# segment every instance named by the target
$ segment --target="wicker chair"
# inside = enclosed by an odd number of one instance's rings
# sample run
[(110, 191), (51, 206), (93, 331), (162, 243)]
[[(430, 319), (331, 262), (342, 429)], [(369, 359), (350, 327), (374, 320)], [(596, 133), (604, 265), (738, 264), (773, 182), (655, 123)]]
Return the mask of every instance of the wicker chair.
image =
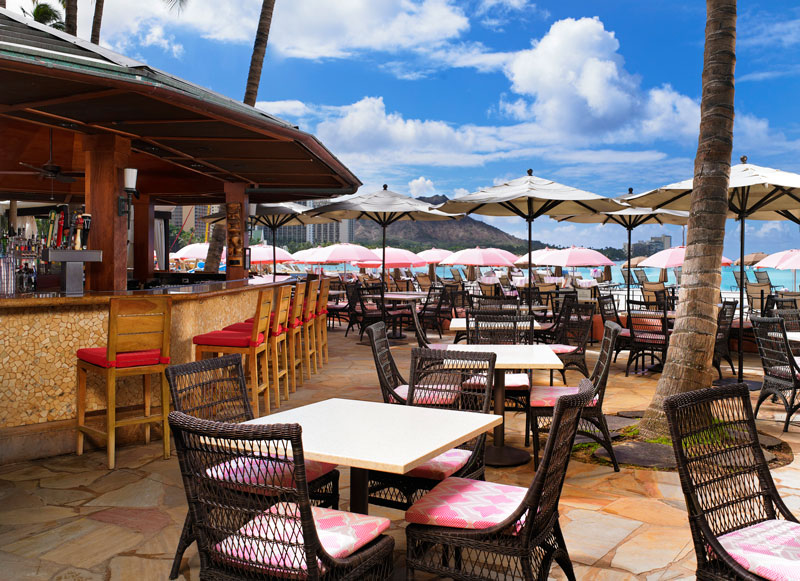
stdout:
[(786, 417), (783, 428), (784, 432), (788, 431), (788, 427), (792, 416), (800, 407), (800, 398), (798, 398), (798, 389), (800, 389), (800, 365), (793, 355), (787, 338), (784, 320), (779, 317), (751, 317), (754, 332), (764, 372), (763, 382), (755, 410), (756, 417), (762, 403), (769, 397), (774, 396), (782, 403), (786, 412)]
[(635, 301), (631, 300), (628, 305), (628, 313), (627, 326), (630, 332), (631, 340), (629, 358), (626, 367), (626, 377), (628, 376), (631, 364), (635, 362), (635, 370), (638, 370), (639, 362), (644, 368), (644, 360), (649, 355), (652, 363), (657, 359), (662, 366), (666, 359), (666, 353), (669, 340), (667, 326), (666, 303), (654, 303), (643, 301)]
[(429, 348), (431, 344), (424, 327), (420, 321), (418, 313), (416, 309), (411, 309), (411, 318), (419, 348)]
[(615, 343), (614, 362), (616, 362), (619, 352), (625, 350), (629, 350), (630, 346), (630, 330), (626, 328), (622, 323), (617, 310), (616, 302), (613, 295), (600, 295), (598, 298), (598, 306), (602, 319), (604, 323), (611, 322), (621, 327), (621, 330)]
[(769, 275), (768, 271), (759, 270), (755, 270), (754, 273), (757, 283), (762, 284), (769, 285), (770, 289), (770, 292), (774, 291), (776, 287), (772, 284)]
[[(556, 353), (564, 366), (559, 370), (562, 376), (562, 381), (566, 386), (566, 378), (565, 373), (568, 368), (575, 368), (585, 376), (589, 377), (585, 356), (587, 343), (591, 334), (593, 324), (594, 304), (579, 303), (572, 306), (570, 315), (562, 318), (559, 328), (559, 333), (556, 338), (556, 342), (550, 345), (551, 349)], [(550, 378), (550, 385), (553, 386), (553, 374), (551, 369)]]
[(539, 328), (535, 332), (535, 336), (536, 340), (546, 343), (555, 343), (562, 334), (562, 324), (571, 317), (573, 311), (573, 307), (578, 304), (576, 296), (570, 295), (565, 295), (561, 300), (553, 295), (554, 315), (552, 322), (541, 322)]
[[(747, 570), (740, 563), (749, 563), (751, 568), (758, 567), (766, 555), (780, 560), (781, 549), (778, 545), (782, 537), (795, 545), (800, 535), (800, 525), (779, 497), (759, 443), (748, 388), (743, 384), (699, 390), (667, 397), (664, 404), (684, 495), (697, 559), (697, 580), (761, 580), (765, 578)], [(772, 578), (798, 578), (790, 574)], [(747, 552), (747, 547), (758, 547), (755, 551)]]
[[(488, 414), (492, 395), (494, 370), (496, 355), (492, 353), (483, 353), (414, 348), (412, 352), (411, 369), (411, 380), (408, 396), (408, 405)], [(447, 477), (453, 476), (483, 480), (484, 468), (485, 432), (460, 445), (437, 456), (405, 474), (397, 474), (371, 470), (369, 474), (369, 502), (377, 505), (406, 510), (417, 500)]]
[(729, 348), (729, 344), (731, 328), (738, 302), (734, 300), (727, 300), (723, 302), (718, 314), (717, 329), (713, 360), (713, 365), (717, 369), (720, 379), (722, 379), (721, 366), (721, 361), (724, 359), (731, 366), (732, 374), (736, 373)]
[(406, 404), (408, 392), (408, 383), (400, 374), (390, 350), (390, 346), (386, 331), (386, 326), (382, 321), (369, 326), (366, 331), (373, 355), (382, 395), (384, 402), (394, 404)]
[(751, 283), (747, 282), (745, 288), (748, 305), (748, 314), (751, 316), (755, 314), (761, 314), (768, 310), (764, 308), (767, 307), (766, 301), (771, 294), (771, 286), (767, 283)]
[(514, 312), (519, 311), (519, 304), (516, 297), (493, 296), (477, 295), (473, 295), (471, 298), (471, 305), (473, 309), (477, 311), (484, 310), (494, 311), (499, 310), (506, 310)]
[[(388, 579), (392, 575), (394, 539), (380, 534), (391, 526), (388, 519), (311, 506), (300, 429), (298, 424), (252, 425), (221, 423), (194, 418), (179, 412), (171, 412), (169, 422), (174, 431), (176, 447), (190, 513), (197, 539), (201, 565), (200, 578), (221, 580), (299, 578), (316, 579)], [(345, 536), (356, 537), (349, 547), (340, 539)]]
[[(589, 378), (594, 388), (593, 402), (583, 408), (577, 433), (591, 438), (603, 446), (610, 456), (615, 472), (620, 470), (612, 445), (610, 434), (603, 410), (604, 395), (616, 342), (623, 328), (608, 320), (604, 325), (604, 332), (597, 361)], [(535, 425), (536, 433), (532, 433), (534, 466), (538, 466), (539, 444), (539, 432), (546, 432), (550, 430), (556, 400), (561, 396), (577, 393), (578, 387), (556, 387), (534, 386), (530, 393), (530, 422), (531, 430)], [(526, 433), (526, 446), (529, 439)]]
[[(185, 364), (167, 367), (166, 374), (173, 406), (175, 410), (199, 419), (230, 423), (238, 423), (253, 419), (253, 413), (247, 393), (241, 354), (232, 354), (217, 358), (206, 359)], [(334, 465), (311, 461), (306, 463), (306, 474), (315, 478), (309, 482), (310, 497), (315, 505), (338, 509), (339, 495), (339, 474)], [(182, 558), (185, 551), (196, 539), (190, 511), (186, 517), (169, 578), (174, 580), (179, 575)]]
[[(582, 380), (580, 393), (559, 398), (553, 416), (553, 427), (538, 469), (529, 488), (451, 477), (439, 484), (406, 512), (406, 520), (410, 523), (406, 528), (407, 547), (406, 566), (410, 577), (417, 570), (461, 580), (546, 579), (554, 559), (570, 580), (576, 580), (558, 520), (558, 504), (582, 408), (592, 399), (593, 387), (588, 380)], [(493, 510), (484, 512), (474, 505), (481, 499)], [(470, 502), (458, 502), (460, 493), (470, 496)], [(458, 523), (458, 527), (446, 525)]]

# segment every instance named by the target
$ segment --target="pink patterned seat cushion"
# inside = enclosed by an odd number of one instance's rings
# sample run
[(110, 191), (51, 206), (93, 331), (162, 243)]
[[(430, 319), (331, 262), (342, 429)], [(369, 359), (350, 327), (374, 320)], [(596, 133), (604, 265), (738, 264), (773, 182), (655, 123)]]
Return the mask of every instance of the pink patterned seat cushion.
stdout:
[(469, 450), (454, 448), (443, 453), (431, 459), (408, 472), (408, 476), (438, 480), (444, 480), (462, 468), (468, 461), (473, 453)]
[[(228, 483), (238, 488), (264, 494), (266, 490), (259, 487), (270, 486), (283, 487), (287, 488), (296, 487), (291, 458), (284, 461), (272, 459), (237, 458), (239, 459), (224, 462), (207, 469), (206, 472), (209, 477)], [(305, 464), (307, 481), (310, 482), (334, 470), (337, 465), (328, 463), (306, 460)]]
[[(558, 398), (565, 395), (572, 395), (578, 393), (579, 387), (559, 386), (535, 386), (531, 389), (530, 396), (530, 403), (531, 407), (554, 407)], [(596, 399), (588, 404), (589, 405), (595, 405)]]
[(563, 344), (550, 344), (549, 346), (555, 354), (566, 354), (571, 353), (577, 350), (576, 346), (567, 345)]
[(800, 524), (784, 520), (767, 520), (721, 536), (718, 539), (723, 548), (744, 568), (753, 573), (772, 581), (787, 581), (800, 578)]
[[(527, 389), (530, 385), (530, 379), (527, 373), (505, 373), (504, 380), (506, 389)], [(475, 388), (485, 385), (485, 378), (481, 376), (474, 376), (464, 383), (464, 387)]]
[[(527, 492), (527, 488), (455, 477), (450, 477), (440, 483), (410, 507), (405, 514), (406, 522), (467, 529), (485, 529), (501, 523), (519, 507)], [(517, 526), (517, 531), (521, 526), (521, 521)]]
[[(238, 566), (245, 560), (260, 569), (282, 573), (294, 572), (301, 573), (307, 571), (299, 507), (294, 503), (278, 503), (246, 524), (233, 535), (217, 543), (214, 549), (223, 556), (235, 559)], [(391, 525), (389, 519), (312, 506), (311, 510), (321, 545), (328, 554), (335, 558), (347, 557), (382, 534)], [(318, 566), (324, 571), (322, 563), (318, 561)]]
[[(459, 394), (458, 387), (449, 385), (443, 386), (431, 386), (423, 384), (415, 387), (414, 403), (420, 405), (448, 405), (453, 403), (457, 398)], [(395, 393), (402, 398), (408, 400), (409, 385), (403, 384), (394, 389)]]

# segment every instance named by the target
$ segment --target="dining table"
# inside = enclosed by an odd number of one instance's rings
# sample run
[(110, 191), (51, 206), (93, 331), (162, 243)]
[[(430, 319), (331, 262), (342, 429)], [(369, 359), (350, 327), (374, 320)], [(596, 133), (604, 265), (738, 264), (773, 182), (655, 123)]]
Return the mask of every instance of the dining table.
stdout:
[(368, 499), (369, 469), (400, 474), (404, 474), (442, 453), (502, 424), (503, 418), (497, 415), (346, 399), (333, 398), (247, 421), (248, 424), (299, 424), (302, 429), (303, 454), (305, 459), (348, 466), (350, 470), (350, 512), (368, 514)]
[(786, 334), (788, 340), (792, 342), (800, 342), (800, 331), (787, 331)]
[[(554, 370), (564, 368), (560, 359), (548, 345), (540, 344), (474, 344), (470, 345), (456, 344), (432, 344), (431, 348), (462, 351), (493, 353), (497, 356), (495, 366), (493, 386), (493, 406), (495, 414), (503, 416), (505, 411), (505, 373), (509, 370)], [(494, 467), (505, 467), (521, 465), (530, 461), (531, 456), (528, 451), (505, 444), (505, 435), (504, 424), (500, 423), (494, 429), (492, 445), (487, 444), (485, 460), (486, 465)]]

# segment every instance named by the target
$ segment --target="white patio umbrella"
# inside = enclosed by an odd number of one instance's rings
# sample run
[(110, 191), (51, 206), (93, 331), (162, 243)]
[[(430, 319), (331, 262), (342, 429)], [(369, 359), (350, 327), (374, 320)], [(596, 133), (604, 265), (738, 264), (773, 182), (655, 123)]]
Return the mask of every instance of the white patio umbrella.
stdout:
[[(581, 190), (533, 175), (533, 170), (529, 169), (527, 175), (496, 186), (485, 188), (473, 193), (457, 197), (443, 204), (439, 209), (450, 212), (474, 213), (493, 216), (517, 216), (527, 221), (528, 245), (528, 255), (532, 250), (532, 224), (535, 219), (543, 215), (551, 216), (576, 214), (585, 211), (612, 211), (618, 209), (613, 201), (593, 193)], [(530, 289), (532, 264), (528, 264), (528, 286)], [(590, 201), (596, 202), (595, 208), (589, 208), (586, 203)]]
[[(388, 186), (384, 184), (382, 190), (367, 194), (349, 196), (345, 199), (313, 209), (310, 213), (313, 216), (325, 216), (335, 219), (369, 219), (380, 225), (382, 229), (382, 247), (385, 251), (381, 262), (385, 262), (386, 234), (386, 227), (400, 220), (427, 221), (454, 219), (462, 217), (444, 213), (432, 208), (430, 204), (423, 202), (411, 197), (388, 190)], [(381, 281), (385, 281), (385, 265), (383, 265)]]
[[(728, 193), (729, 217), (737, 219), (740, 224), (740, 257), (745, 255), (745, 219), (770, 220), (790, 220), (800, 225), (800, 174), (748, 164), (747, 157), (743, 156), (740, 163), (731, 167)], [(645, 193), (625, 196), (623, 200), (633, 206), (686, 211), (690, 210), (690, 197), (693, 187), (693, 179), (686, 179)], [(739, 304), (739, 329), (738, 344), (742, 345), (744, 290), (743, 285), (740, 289)], [(743, 353), (740, 347), (738, 363), (738, 381), (743, 383)], [(744, 262), (740, 266), (740, 275), (744, 281)]]
[[(603, 224), (614, 223), (624, 227), (627, 231), (627, 263), (629, 268), (631, 267), (632, 237), (632, 232), (636, 227), (647, 224), (667, 224), (684, 225), (688, 223), (689, 212), (681, 211), (633, 207), (626, 203), (618, 200), (613, 200), (619, 205), (618, 209), (609, 212), (591, 213), (586, 212), (557, 218), (558, 221), (568, 221), (578, 223), (599, 223)], [(630, 272), (626, 278), (626, 298), (630, 303)], [(633, 190), (629, 188), (629, 196)]]
[(793, 280), (792, 291), (797, 290), (797, 269), (800, 269), (800, 249), (792, 249), (781, 251), (767, 256), (753, 266), (756, 268), (773, 268), (781, 270), (793, 270)]
[[(192, 243), (180, 249), (175, 253), (175, 257), (184, 260), (188, 259), (205, 260), (209, 249), (209, 243), (206, 242), (202, 243)], [(223, 248), (221, 260), (224, 261), (226, 252), (226, 248)]]

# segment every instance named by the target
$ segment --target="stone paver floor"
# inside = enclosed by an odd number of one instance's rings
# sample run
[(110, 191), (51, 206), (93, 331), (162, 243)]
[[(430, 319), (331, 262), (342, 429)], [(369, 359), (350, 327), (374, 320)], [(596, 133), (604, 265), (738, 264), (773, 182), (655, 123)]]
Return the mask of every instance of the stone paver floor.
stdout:
[[(160, 457), (160, 442), (118, 449), (116, 471), (105, 470), (105, 452), (97, 451), (80, 456), (68, 455), (0, 467), (0, 579), (89, 580), (166, 579), (187, 509), (176, 456), (164, 462)], [(571, 461), (560, 504), (562, 527), (578, 580), (647, 580), (694, 579), (694, 555), (677, 473), (624, 468), (617, 474), (609, 467)], [(330, 332), (330, 362), (280, 407), (285, 409), (332, 397), (381, 400), (369, 346), (338, 329)], [(605, 413), (646, 408), (655, 388), (659, 375), (624, 376), (624, 352), (612, 370), (605, 402)], [(800, 515), (800, 464), (797, 459), (772, 473), (788, 506)], [(786, 440), (796, 454), (800, 449), (800, 433), (794, 425), (787, 434), (780, 434), (780, 409), (768, 403), (763, 409), (759, 429)], [(390, 533), (396, 540), (396, 579), (403, 579), (404, 534), (402, 512), (372, 506), (370, 511), (393, 519)], [(510, 469), (488, 469), (486, 480), (528, 486), (533, 476), (532, 464)], [(523, 446), (524, 417), (507, 414), (506, 438), (514, 445)], [(194, 545), (185, 554), (181, 579), (199, 579), (199, 560)], [(400, 370), (408, 370), (411, 344), (393, 348)], [(745, 365), (748, 379), (759, 379), (759, 360), (754, 354), (747, 354)], [(342, 471), (342, 508), (348, 508), (348, 470)], [(550, 578), (563, 579), (562, 571), (555, 565)], [(568, 371), (568, 382), (575, 383), (581, 375)], [(536, 380), (544, 385), (549, 379), (544, 372)], [(589, 353), (589, 365), (594, 363), (595, 353)]]

